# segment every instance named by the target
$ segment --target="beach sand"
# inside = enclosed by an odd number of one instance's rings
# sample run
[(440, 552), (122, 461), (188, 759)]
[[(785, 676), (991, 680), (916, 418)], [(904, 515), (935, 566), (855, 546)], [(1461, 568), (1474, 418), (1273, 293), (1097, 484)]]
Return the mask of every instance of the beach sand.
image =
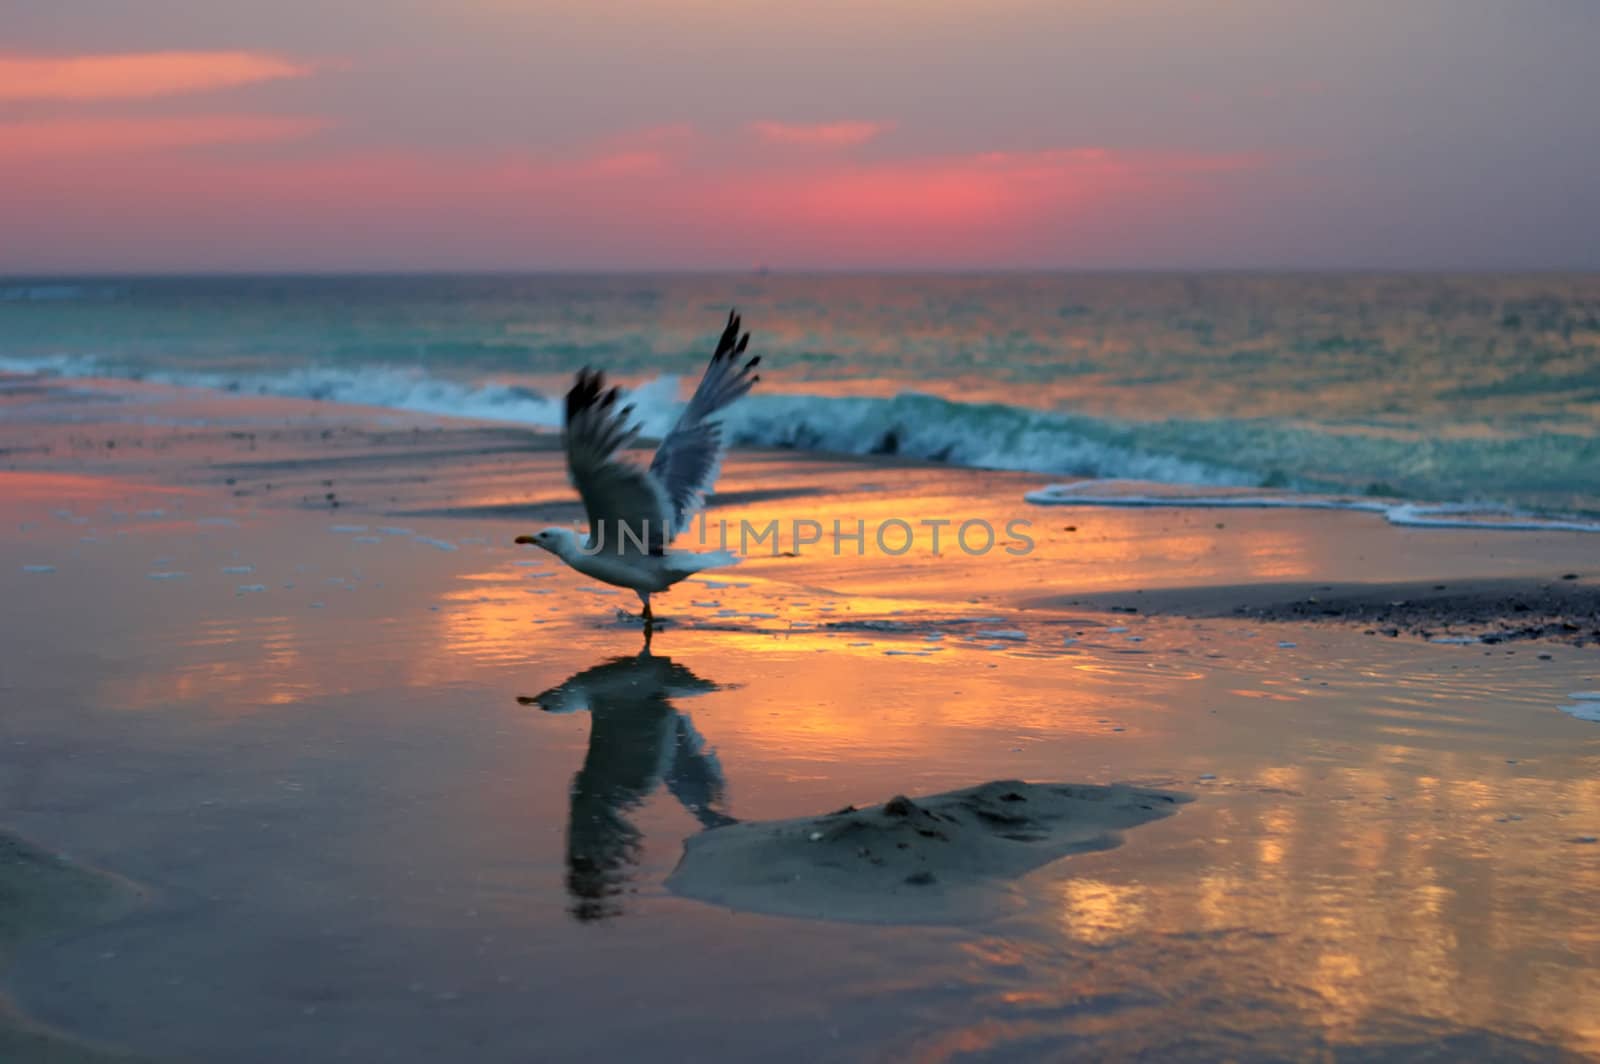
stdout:
[(1360, 628), (1366, 634), (1393, 637), (1408, 635), (1436, 642), (1475, 642), (1487, 646), (1528, 641), (1553, 641), (1580, 647), (1600, 646), (1600, 583), (1575, 571), (1543, 578), (1452, 578), (1445, 584), (1433, 580), (1337, 583), (1283, 583), (1167, 589), (1090, 596), (1061, 596), (1051, 601), (1058, 607), (1086, 606), (1120, 612), (1195, 617), (1226, 617), (1285, 623), (1342, 623)]
[[(1471, 1057), (1570, 1059), (1600, 1052), (1600, 726), (1561, 711), (1574, 693), (1600, 690), (1600, 658), (1571, 631), (1485, 644), (1430, 642), (1518, 625), (1515, 596), (1539, 591), (1551, 617), (1580, 618), (1595, 578), (1596, 536), (1398, 528), (1361, 513), (1048, 510), (1021, 501), (1040, 477), (780, 452), (738, 453), (727, 462), (706, 534), (714, 547), (721, 522), (960, 520), (1027, 521), (1032, 551), (878, 553), (790, 543), (660, 596), (661, 628), (645, 658), (633, 595), (589, 583), (511, 538), (576, 516), (551, 437), (512, 428), (345, 407), (100, 382), (13, 380), (0, 389), (1, 825), (142, 890), (142, 906), (112, 918), (65, 895), (74, 929), (31, 938), (11, 954), (7, 988), (27, 1021), (155, 1059), (844, 1059)], [(948, 794), (1000, 779), (1191, 795), (1175, 815), (1127, 828), (1122, 844), (981, 876), (942, 927), (889, 905), (868, 924), (762, 914), (817, 911), (821, 894), (748, 893), (710, 905), (667, 888), (720, 839), (894, 797)], [(1398, 600), (1430, 604), (1414, 618), (1375, 612)], [(1081, 839), (1120, 825), (1088, 819)]]
[(1109, 849), (1121, 843), (1120, 831), (1170, 815), (1185, 796), (1147, 789), (1043, 784), (1006, 780), (913, 800), (901, 795), (870, 809), (845, 808), (825, 815), (772, 822), (724, 824), (692, 837), (666, 886), (682, 895), (729, 907), (786, 916), (879, 923), (961, 923), (995, 915), (1011, 900), (1004, 888), (1009, 881), (1070, 854)]

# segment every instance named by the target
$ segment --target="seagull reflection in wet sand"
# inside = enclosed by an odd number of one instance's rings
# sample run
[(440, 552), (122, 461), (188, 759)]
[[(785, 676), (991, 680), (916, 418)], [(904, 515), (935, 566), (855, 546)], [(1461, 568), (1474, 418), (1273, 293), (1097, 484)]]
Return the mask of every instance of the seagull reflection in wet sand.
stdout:
[(573, 915), (584, 922), (620, 914), (619, 896), (625, 891), (640, 856), (642, 834), (626, 817), (664, 782), (671, 794), (707, 829), (737, 822), (721, 811), (725, 786), (720, 764), (687, 717), (673, 705), (673, 700), (718, 689), (672, 659), (651, 655), (648, 645), (638, 655), (614, 659), (580, 672), (539, 695), (518, 698), (519, 703), (563, 714), (588, 708), (592, 721), (585, 762), (573, 781), (567, 839), (567, 886), (574, 899)]

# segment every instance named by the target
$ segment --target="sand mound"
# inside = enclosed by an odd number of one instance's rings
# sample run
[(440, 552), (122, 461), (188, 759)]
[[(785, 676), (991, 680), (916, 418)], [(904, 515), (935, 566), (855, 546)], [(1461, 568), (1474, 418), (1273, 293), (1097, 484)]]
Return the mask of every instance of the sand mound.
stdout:
[(680, 895), (733, 908), (778, 915), (877, 923), (956, 923), (988, 916), (1009, 906), (1014, 899), (1008, 884), (1027, 872), (1074, 853), (1112, 848), (1121, 843), (1120, 830), (1169, 816), (1187, 796), (1121, 785), (1031, 784), (1014, 781), (993, 781), (979, 786), (914, 800), (901, 796), (869, 809), (848, 808), (825, 816), (730, 825), (692, 837), (666, 886)]

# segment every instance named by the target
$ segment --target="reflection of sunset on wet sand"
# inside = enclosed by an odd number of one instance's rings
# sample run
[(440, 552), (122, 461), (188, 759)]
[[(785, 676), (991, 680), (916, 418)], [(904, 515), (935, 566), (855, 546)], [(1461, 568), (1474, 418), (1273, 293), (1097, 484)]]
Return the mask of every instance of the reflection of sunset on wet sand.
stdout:
[[(1069, 1046), (1104, 1055), (1284, 1056), (1454, 1038), (1466, 1057), (1539, 1044), (1597, 1053), (1600, 940), (1590, 929), (1599, 886), (1600, 764), (1590, 725), (1555, 711), (1568, 692), (1600, 688), (1586, 650), (1442, 645), (1369, 636), (1354, 628), (1150, 615), (1143, 602), (1164, 590), (1282, 581), (1298, 588), (1360, 569), (1392, 580), (1469, 575), (1489, 548), (1510, 574), (1541, 572), (1584, 547), (1555, 536), (1395, 530), (1368, 514), (1045, 509), (1020, 502), (1032, 478), (902, 463), (752, 453), (731, 460), (707, 523), (783, 530), (734, 569), (698, 575), (658, 599), (657, 667), (641, 658), (637, 602), (510, 542), (530, 528), (574, 519), (557, 456), (476, 426), (337, 430), (288, 408), (254, 441), (203, 427), (169, 447), (118, 445), (124, 480), (88, 475), (83, 450), (64, 446), (37, 470), (1, 474), (0, 594), (30, 604), (0, 685), (10, 711), (0, 764), (18, 830), (72, 839), (76, 852), (140, 881), (182, 883), (229, 914), (228, 931), (203, 914), (95, 933), (20, 969), (21, 1002), (33, 1013), (110, 1041), (141, 1045), (152, 1015), (246, 1015), (250, 1025), (342, 1023), (343, 1005), (303, 1014), (320, 972), (358, 994), (420, 996), (456, 1016), (395, 1023), (493, 1025), (534, 1008), (543, 1029), (582, 1044), (578, 999), (604, 985), (666, 1017), (722, 992), (721, 969), (661, 960), (697, 950), (765, 970), (769, 997), (843, 1014), (868, 997), (878, 1004), (859, 1037), (920, 1060)], [(722, 820), (769, 821), (955, 790), (986, 779), (1140, 784), (1194, 795), (1175, 816), (1130, 830), (1119, 848), (1065, 857), (1005, 888), (1010, 916), (937, 934), (741, 917), (673, 897), (662, 887), (688, 836)], [(173, 976), (160, 957), (217, 949), (271, 959), (279, 939), (296, 942), (293, 962), (240, 960), (186, 997), (141, 995)], [(927, 521), (979, 519), (999, 532), (988, 553), (961, 551), (949, 525), (934, 557)], [(821, 541), (785, 557), (796, 523), (865, 525), (865, 543)], [(627, 963), (600, 962), (574, 916), (606, 923)], [(916, 533), (905, 555), (883, 556), (873, 529), (900, 520)], [(186, 1021), (200, 1044), (228, 1045), (231, 1029)], [(269, 967), (296, 989), (285, 997), (252, 989)], [(593, 684), (579, 714), (551, 692)], [(320, 445), (350, 467), (301, 463)], [(794, 1044), (823, 1052), (798, 1017)]]
[[(1594, 761), (1561, 738), (1579, 727), (1516, 693), (1454, 675), (1480, 666), (1458, 653), (1429, 664), (1398, 648), (1353, 670), (1339, 666), (1355, 636), (1329, 637), (1316, 660), (1284, 654), (1298, 681), (1249, 653), (1240, 631), (1134, 619), (1141, 643), (1093, 622), (1031, 610), (994, 621), (933, 604), (949, 597), (937, 586), (902, 600), (798, 588), (773, 576), (773, 561), (730, 574), (729, 587), (684, 586), (661, 641), (720, 687), (693, 700), (694, 724), (717, 747), (737, 815), (758, 819), (952, 786), (976, 776), (1139, 780), (1190, 787), (1201, 800), (1124, 851), (1080, 857), (1031, 877), (1024, 889), (1036, 901), (1019, 920), (1038, 943), (1059, 940), (1062, 953), (1027, 960), (1028, 989), (1001, 992), (983, 1025), (994, 1045), (1049, 1030), (1072, 1031), (1025, 1017), (1065, 1006), (1083, 992), (1067, 972), (1083, 949), (1097, 951), (1122, 993), (1149, 993), (1158, 943), (1209, 936), (1225, 948), (1205, 965), (1209, 988), (1302, 1016), (1333, 1042), (1378, 1038), (1397, 1013), (1472, 1029), (1532, 1023), (1594, 1049), (1600, 1040), (1584, 1006), (1600, 989), (1592, 973), (1515, 958), (1596, 957), (1583, 902), (1600, 894), (1595, 852), (1565, 841), (1600, 820)], [(218, 596), (217, 609), (132, 640), (152, 656), (96, 693), (100, 707), (216, 718), (375, 697), (392, 688), (527, 687), (530, 667), (553, 674), (638, 642), (637, 631), (609, 617), (621, 603), (495, 546), (409, 579), (392, 568), (409, 542), (350, 548), (368, 582), (382, 570), (385, 584), (347, 592), (321, 578), (286, 612), (240, 614), (251, 596)], [(464, 793), (433, 814), (451, 819), (494, 815)], [(852, 564), (829, 560), (806, 571), (820, 585), (851, 579)], [(998, 650), (981, 632), (1014, 625), (1029, 638)], [(262, 568), (272, 548), (247, 529), (245, 553)], [(1448, 712), (1428, 711), (1433, 692), (1455, 689)], [(573, 772), (530, 749), (542, 771)], [(549, 721), (537, 730), (578, 729), (582, 723)], [(279, 608), (300, 589), (272, 589)], [(1170, 990), (1181, 1003), (1199, 986)], [(646, 835), (662, 828), (646, 810)]]

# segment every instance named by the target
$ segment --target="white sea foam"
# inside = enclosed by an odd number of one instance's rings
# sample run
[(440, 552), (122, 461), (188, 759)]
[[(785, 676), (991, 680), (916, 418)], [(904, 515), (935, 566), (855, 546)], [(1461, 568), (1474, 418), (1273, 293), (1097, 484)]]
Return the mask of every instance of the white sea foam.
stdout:
[(1490, 504), (1454, 503), (1432, 504), (1343, 496), (1289, 493), (1275, 494), (1196, 492), (1192, 488), (1116, 478), (1087, 480), (1049, 486), (1025, 493), (1025, 500), (1036, 505), (1120, 508), (1275, 509), (1334, 510), (1375, 513), (1396, 526), (1504, 531), (1563, 531), (1600, 534), (1600, 523), (1569, 516), (1543, 516)]
[(1600, 691), (1581, 691), (1570, 693), (1567, 697), (1572, 700), (1571, 704), (1560, 707), (1562, 711), (1579, 719), (1587, 721), (1600, 722)]

